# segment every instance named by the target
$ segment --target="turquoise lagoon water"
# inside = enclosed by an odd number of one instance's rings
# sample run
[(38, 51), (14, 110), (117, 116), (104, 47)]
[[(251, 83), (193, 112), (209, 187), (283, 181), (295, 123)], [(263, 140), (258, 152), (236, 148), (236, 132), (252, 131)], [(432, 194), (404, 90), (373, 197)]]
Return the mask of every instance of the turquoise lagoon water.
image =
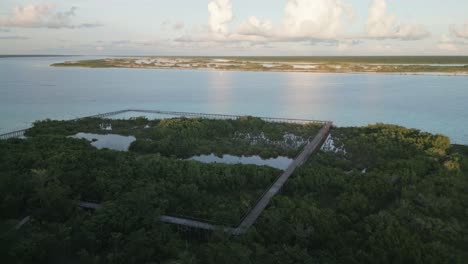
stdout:
[(27, 126), (36, 119), (65, 119), (130, 108), (216, 113), (259, 115), (264, 116), (331, 120), (340, 126), (356, 126), (379, 122), (391, 123), (449, 136), (454, 143), (468, 144), (468, 76), (400, 75), (378, 74), (338, 74), (251, 72), (191, 70), (115, 69), (57, 68), (48, 66), (52, 63), (70, 60), (87, 59), (83, 57), (52, 57), (30, 58), (0, 58), (0, 133)]

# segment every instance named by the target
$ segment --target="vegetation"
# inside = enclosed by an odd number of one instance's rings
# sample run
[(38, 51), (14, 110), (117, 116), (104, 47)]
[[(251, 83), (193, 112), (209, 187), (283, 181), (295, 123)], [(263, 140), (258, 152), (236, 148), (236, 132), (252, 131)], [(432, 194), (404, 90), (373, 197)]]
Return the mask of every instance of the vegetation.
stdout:
[[(25, 140), (13, 140), (7, 143), (2, 143), (2, 160), (1, 164), (4, 174), (0, 180), (4, 183), (2, 190), (3, 201), (1, 207), (3, 216), (14, 218), (23, 214), (30, 214), (36, 218), (52, 220), (56, 218), (62, 219), (74, 213), (73, 206), (78, 201), (96, 201), (100, 203), (114, 202), (119, 203), (123, 197), (134, 195), (145, 195), (147, 199), (151, 199), (150, 203), (157, 203), (158, 210), (166, 213), (201, 218), (234, 225), (264, 190), (278, 175), (280, 171), (264, 166), (242, 165), (206, 164), (193, 161), (185, 161), (153, 155), (138, 156), (131, 153), (96, 149), (83, 140), (71, 139), (53, 136), (40, 136)], [(22, 179), (13, 186), (7, 184)]]
[(468, 74), (467, 70), (468, 66), (468, 57), (433, 56), (419, 57), (415, 56), (399, 57), (390, 57), (376, 56), (374, 57), (145, 57), (74, 61), (54, 64), (52, 66), (90, 67), (95, 68), (103, 67), (132, 68), (180, 69), (204, 69), (227, 70), (250, 71), (276, 71), (299, 72), (323, 72), (346, 73), (370, 73), (374, 72), (383, 73), (431, 73), (454, 74)]
[(294, 124), (265, 122), (258, 118), (250, 117), (244, 117), (236, 120), (215, 120), (195, 118), (180, 118), (157, 120), (149, 120), (145, 118), (137, 118), (130, 120), (117, 120), (94, 118), (88, 118), (75, 121), (54, 121), (48, 120), (36, 122), (33, 128), (27, 131), (26, 136), (53, 135), (69, 136), (81, 132), (105, 134), (110, 132), (102, 129), (101, 125), (112, 126), (112, 133), (135, 136), (137, 140), (130, 147), (131, 151), (142, 154), (160, 153), (164, 156), (174, 156), (180, 158), (187, 158), (197, 155), (214, 153), (220, 155), (224, 154), (241, 155), (259, 155), (264, 158), (281, 156), (295, 157), (308, 139), (315, 136), (320, 128), (319, 124), (310, 124), (304, 125)]
[[(363, 128), (342, 128), (334, 130), (332, 134), (336, 145), (342, 147), (344, 151), (319, 153), (297, 172), (288, 185), (286, 195), (279, 197), (263, 218), (261, 234), (268, 241), (273, 241), (280, 236), (290, 242), (290, 247), (305, 249), (309, 258), (318, 258), (321, 262), (360, 263), (466, 263), (468, 259), (466, 252), (468, 237), (468, 188), (468, 159), (466, 146), (450, 146), (449, 140), (443, 136), (429, 134), (396, 126), (374, 125)], [(282, 228), (268, 228), (270, 223), (281, 223)], [(289, 237), (284, 237), (288, 230), (298, 230), (289, 233)]]
[(75, 62), (68, 62), (52, 64), (52, 66), (60, 66), (65, 67), (69, 66), (74, 67), (79, 67), (98, 68), (108, 68), (113, 67), (114, 63), (113, 64), (110, 60), (104, 59), (106, 60), (98, 59), (96, 60), (83, 60)]
[[(284, 134), (303, 136), (315, 136), (320, 126), (313, 124), (304, 125), (266, 122), (258, 118), (245, 117), (235, 120), (219, 120), (178, 118), (159, 120), (151, 120), (141, 117), (128, 120), (92, 118), (88, 118), (71, 121), (60, 121), (46, 120), (36, 122), (33, 128), (26, 131), (27, 140), (20, 140), (4, 147), (5, 155), (9, 154), (5, 164), (13, 163), (17, 159), (24, 159), (32, 155), (31, 160), (39, 159), (41, 164), (29, 164), (21, 170), (10, 171), (10, 177), (25, 174), (32, 178), (25, 182), (34, 182), (34, 177), (52, 178), (64, 184), (63, 188), (68, 200), (64, 206), (67, 207), (78, 201), (97, 201), (101, 203), (118, 199), (138, 186), (153, 186), (152, 194), (164, 201), (163, 213), (198, 218), (234, 226), (281, 172), (267, 166), (211, 164), (183, 160), (195, 155), (217, 153), (221, 154), (260, 155), (267, 157), (282, 155), (295, 156), (304, 143), (298, 145), (283, 139)], [(105, 134), (110, 132), (106, 128), (111, 128), (113, 133), (136, 136), (137, 140), (130, 146), (131, 154), (107, 150), (100, 151), (90, 146), (89, 142), (68, 137), (79, 132), (85, 132)], [(21, 209), (33, 213), (41, 207), (34, 203), (28, 203), (32, 198), (26, 195), (33, 193), (32, 189), (27, 189), (22, 196)], [(255, 135), (255, 142), (245, 135)], [(12, 215), (18, 215), (20, 211), (14, 211)], [(18, 189), (13, 193), (22, 193)], [(113, 165), (118, 160), (119, 166)]]
[(353, 63), (376, 64), (468, 64), (468, 56), (274, 56), (276, 57), (268, 56), (262, 56), (260, 57), (212, 57), (212, 58), (245, 60), (252, 61), (261, 61), (284, 62), (321, 63)]
[[(62, 123), (38, 122), (27, 140), (13, 139), (0, 142), (0, 257), (3, 263), (267, 263), (468, 263), (468, 146), (452, 146), (446, 137), (394, 126), (380, 124), (359, 128), (336, 128), (331, 132), (335, 147), (315, 155), (292, 176), (282, 195), (277, 195), (248, 234), (238, 237), (230, 237), (221, 233), (211, 233), (204, 239), (179, 232), (171, 226), (154, 221), (159, 215), (184, 209), (203, 213), (210, 208), (226, 208), (226, 213), (237, 210), (235, 204), (242, 203), (244, 193), (253, 193), (270, 180), (275, 171), (265, 167), (238, 165), (206, 164), (169, 158), (158, 155), (93, 149), (86, 141), (63, 137), (74, 132), (72, 123), (66, 129)], [(74, 206), (74, 202), (83, 198), (104, 201), (105, 208), (95, 211), (87, 211)], [(23, 215), (32, 215), (32, 220), (17, 231), (13, 227)], [(47, 132), (47, 124), (65, 129), (60, 133)], [(184, 124), (186, 120), (171, 121)], [(241, 196), (236, 191), (243, 188)]]

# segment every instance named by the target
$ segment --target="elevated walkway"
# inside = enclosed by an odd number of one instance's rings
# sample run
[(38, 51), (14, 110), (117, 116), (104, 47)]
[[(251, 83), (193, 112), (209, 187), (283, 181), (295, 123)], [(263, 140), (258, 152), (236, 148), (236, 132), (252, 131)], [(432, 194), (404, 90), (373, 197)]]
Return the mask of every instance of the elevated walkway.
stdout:
[[(195, 229), (211, 231), (216, 231), (220, 230), (233, 235), (240, 235), (246, 233), (249, 228), (254, 224), (276, 194), (280, 192), (290, 177), (299, 166), (303, 165), (314, 152), (320, 149), (330, 132), (332, 125), (332, 121), (325, 121), (301, 119), (275, 118), (269, 117), (257, 117), (268, 122), (276, 122), (306, 124), (313, 123), (322, 124), (323, 126), (313, 140), (308, 143), (301, 152), (288, 167), (262, 195), (251, 210), (246, 214), (237, 227), (224, 226), (197, 220), (167, 215), (163, 215), (158, 220), (169, 224), (173, 224), (186, 229)], [(78, 118), (72, 120), (77, 120), (85, 118), (105, 118), (131, 112), (163, 115), (179, 117), (196, 118), (221, 119), (237, 119), (243, 117), (239, 115), (230, 115), (198, 113), (152, 110), (128, 109)], [(95, 210), (100, 209), (104, 206), (96, 203), (82, 201), (77, 204), (82, 208)], [(27, 129), (1, 134), (0, 139), (5, 139), (19, 137), (23, 136)], [(30, 217), (26, 217), (18, 225), (17, 229), (28, 221)]]
[[(279, 193), (295, 170), (297, 168), (305, 163), (314, 152), (320, 149), (330, 132), (332, 126), (332, 122), (327, 122), (321, 129), (312, 141), (307, 144), (303, 150), (289, 166), (263, 194), (252, 209), (245, 216), (237, 227), (232, 227), (214, 224), (206, 222), (167, 215), (162, 216), (157, 220), (170, 224), (181, 226), (187, 229), (200, 229), (210, 231), (218, 231), (220, 230), (233, 235), (240, 235), (246, 233), (251, 226), (256, 222), (261, 214), (266, 208), (275, 195)], [(94, 203), (84, 202), (80, 202), (78, 206), (89, 209), (98, 209), (102, 208), (102, 205)]]

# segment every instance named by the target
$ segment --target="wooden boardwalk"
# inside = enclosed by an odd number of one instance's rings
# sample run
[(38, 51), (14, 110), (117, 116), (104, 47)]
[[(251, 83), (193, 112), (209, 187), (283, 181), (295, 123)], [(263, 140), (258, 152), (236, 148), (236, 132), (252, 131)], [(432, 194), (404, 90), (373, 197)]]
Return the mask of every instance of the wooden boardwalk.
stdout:
[[(229, 234), (236, 235), (240, 235), (246, 233), (250, 227), (254, 224), (276, 194), (278, 194), (297, 167), (303, 165), (313, 153), (321, 147), (329, 134), (332, 124), (331, 122), (327, 122), (321, 129), (315, 137), (303, 150), (289, 166), (276, 180), (259, 199), (256, 204), (246, 215), (241, 221), (239, 225), (235, 228), (227, 226), (218, 225), (206, 222), (166, 215), (161, 216), (158, 220), (167, 223), (185, 227), (187, 230), (192, 229), (199, 229), (211, 231), (223, 231)], [(89, 209), (98, 209), (102, 208), (102, 205), (94, 203), (84, 202), (80, 202), (78, 206)]]
[(24, 130), (19, 130), (6, 133), (0, 135), (0, 140), (3, 140), (11, 138), (18, 138), (22, 137), (27, 129), (22, 129)]
[[(158, 220), (167, 223), (177, 225), (185, 229), (193, 229), (215, 231), (220, 230), (233, 235), (240, 235), (245, 233), (254, 224), (276, 194), (280, 192), (283, 187), (296, 168), (304, 164), (311, 155), (322, 146), (328, 135), (332, 126), (332, 122), (315, 120), (262, 117), (258, 117), (265, 121), (271, 122), (297, 123), (302, 124), (315, 123), (322, 124), (323, 126), (313, 140), (306, 145), (303, 150), (288, 167), (263, 194), (252, 209), (247, 213), (236, 228), (190, 219), (177, 217), (166, 215), (161, 216)], [(238, 115), (209, 114), (201, 113), (180, 112), (153, 110), (128, 109), (111, 112), (73, 119), (78, 120), (86, 118), (104, 118), (130, 112), (156, 114), (180, 117), (189, 117), (215, 119), (237, 119), (243, 117)], [(95, 210), (103, 208), (103, 205), (96, 203), (80, 201), (77, 205), (82, 208)], [(0, 139), (5, 139), (19, 137), (23, 136), (27, 129), (1, 134)], [(25, 217), (17, 226), (18, 229), (29, 220), (29, 217)]]
[[(195, 118), (222, 119), (222, 120), (231, 119), (237, 119), (243, 117), (240, 115), (214, 114), (200, 113), (185, 112), (171, 111), (151, 110), (137, 109), (125, 109), (122, 110), (98, 114), (94, 115), (71, 119), (68, 121), (73, 121), (88, 118), (104, 118), (111, 117), (117, 115), (131, 112), (138, 113), (155, 114), (180, 117)], [(256, 117), (265, 121), (272, 122), (296, 123), (301, 124), (314, 123), (323, 124), (330, 123), (329, 121), (313, 120), (304, 119), (284, 118), (262, 117)], [(3, 140), (11, 138), (18, 138), (23, 136), (28, 128), (18, 130), (5, 133), (0, 135), (0, 140)]]
[(78, 201), (78, 206), (82, 208), (88, 209), (92, 209), (97, 210), (95, 209), (100, 209), (104, 206), (102, 205), (97, 203), (87, 202), (80, 201), (79, 203)]
[[(237, 119), (241, 118), (246, 116), (244, 115), (239, 115), (217, 114), (198, 113), (188, 112), (167, 111), (155, 110), (148, 110), (134, 109), (130, 109), (126, 111), (129, 112), (155, 114), (173, 116), (179, 117), (194, 118), (220, 119), (222, 120)], [(254, 116), (268, 122), (295, 123), (302, 124), (313, 123), (324, 124), (324, 125), (330, 121), (314, 120), (305, 119), (289, 118), (280, 118), (270, 117)]]
[(238, 229), (239, 234), (245, 233), (257, 220), (260, 215), (270, 202), (274, 195), (276, 195), (283, 187), (296, 168), (304, 164), (312, 154), (312, 153), (320, 148), (327, 137), (331, 128), (332, 124), (331, 122), (327, 122), (324, 126), (310, 143), (308, 143), (304, 149), (281, 175), (273, 184), (263, 195), (252, 210), (247, 214), (241, 222)]
[(30, 216), (27, 216), (25, 217), (21, 220), (20, 221), (15, 227), (15, 229), (19, 229), (25, 224), (29, 222), (31, 218)]
[[(131, 111), (132, 110), (118, 110), (120, 111), (109, 112), (101, 114), (97, 114), (95, 115), (82, 117), (69, 120), (70, 121), (74, 121), (87, 118), (104, 118), (113, 116)], [(0, 140), (5, 140), (11, 138), (18, 138), (24, 136), (25, 132), (30, 128), (27, 128), (23, 129), (9, 132), (2, 134), (0, 134)]]
[(159, 221), (170, 224), (173, 224), (184, 227), (187, 229), (198, 229), (210, 231), (222, 231), (231, 234), (236, 234), (238, 233), (237, 228), (227, 227), (228, 226), (217, 225), (205, 222), (199, 221), (183, 218), (175, 217), (166, 215), (162, 215), (159, 219)]

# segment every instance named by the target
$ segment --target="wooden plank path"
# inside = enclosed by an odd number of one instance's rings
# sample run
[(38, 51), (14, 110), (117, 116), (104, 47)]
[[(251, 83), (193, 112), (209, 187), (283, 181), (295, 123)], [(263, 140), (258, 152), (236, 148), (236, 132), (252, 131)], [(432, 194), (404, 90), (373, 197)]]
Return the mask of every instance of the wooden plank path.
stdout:
[(243, 234), (255, 223), (260, 215), (270, 202), (274, 195), (276, 195), (283, 187), (296, 168), (304, 164), (312, 154), (312, 153), (320, 148), (328, 136), (332, 125), (332, 123), (328, 121), (322, 128), (311, 142), (307, 144), (304, 149), (288, 167), (283, 173), (263, 195), (255, 206), (244, 218), (241, 222), (238, 228), (239, 234)]
[[(229, 119), (238, 119), (246, 116), (244, 115), (217, 114), (198, 113), (188, 112), (169, 111), (153, 110), (130, 109), (126, 112), (131, 112), (152, 114), (169, 115), (169, 116), (186, 117), (204, 118), (213, 119), (220, 119), (224, 120)], [(310, 123), (314, 123), (325, 124), (331, 121), (313, 120), (306, 119), (288, 118), (265, 117), (259, 116), (254, 117), (259, 118), (265, 121), (272, 122), (292, 123), (305, 124)]]
[[(70, 121), (76, 121), (81, 119), (90, 118), (103, 118), (113, 116), (124, 113), (132, 111), (127, 109), (126, 110), (122, 110), (110, 112), (89, 116), (81, 117), (69, 120)], [(24, 136), (25, 132), (30, 128), (27, 128), (23, 129), (9, 132), (2, 134), (0, 134), (0, 140), (5, 140), (11, 138), (18, 138)]]
[[(249, 228), (254, 224), (273, 198), (284, 186), (297, 167), (303, 165), (314, 152), (319, 149), (328, 136), (333, 122), (327, 122), (321, 129), (312, 141), (307, 144), (303, 150), (282, 174), (277, 179), (265, 193), (261, 197), (256, 204), (241, 221), (237, 228), (219, 225), (190, 219), (165, 215), (161, 216), (158, 220), (166, 223), (173, 224), (189, 228), (199, 229), (213, 231), (223, 231), (229, 234), (236, 235), (240, 235), (246, 233)], [(78, 206), (89, 209), (98, 209), (102, 208), (102, 205), (88, 202), (80, 202)]]
[[(236, 228), (190, 219), (166, 215), (161, 216), (158, 220), (166, 223), (173, 224), (189, 229), (194, 228), (194, 229), (214, 231), (220, 230), (233, 235), (240, 235), (245, 233), (254, 224), (276, 194), (280, 192), (283, 187), (296, 168), (304, 164), (311, 155), (322, 146), (328, 135), (332, 126), (332, 122), (315, 120), (262, 117), (258, 117), (265, 121), (272, 122), (296, 123), (303, 124), (314, 123), (323, 124), (323, 126), (313, 140), (306, 145), (303, 150), (288, 167), (263, 194), (252, 209), (247, 213)], [(180, 112), (170, 111), (132, 109), (131, 109), (127, 109), (79, 118), (71, 120), (78, 120), (86, 118), (105, 118), (129, 112), (157, 114), (182, 117), (193, 117), (213, 119), (237, 119), (243, 117), (238, 115), (209, 114), (201, 113)], [(77, 205), (82, 208), (95, 210), (103, 208), (103, 204), (81, 201)], [(1, 134), (0, 139), (5, 139), (23, 136), (27, 129)], [(29, 221), (29, 216), (27, 216), (17, 225), (17, 229)]]
[(176, 225), (185, 227), (189, 229), (193, 229), (191, 228), (210, 231), (221, 231), (225, 232), (229, 234), (236, 234), (238, 233), (237, 228), (227, 227), (228, 226), (217, 225), (205, 222), (199, 221), (183, 218), (175, 217), (166, 215), (162, 215), (159, 219), (159, 221), (170, 224), (174, 224)]
[(82, 208), (89, 209), (93, 209), (95, 210), (100, 209), (104, 206), (103, 205), (96, 203), (80, 201), (79, 203), (78, 201), (78, 206)]
[(23, 130), (19, 130), (6, 133), (0, 135), (0, 140), (3, 140), (11, 138), (18, 138), (24, 136), (24, 134), (27, 129), (21, 129)]
[(30, 220), (30, 216), (27, 216), (23, 218), (15, 227), (15, 229), (19, 229)]
[[(240, 115), (214, 114), (200, 113), (185, 112), (171, 111), (151, 110), (137, 109), (125, 109), (122, 110), (104, 113), (88, 116), (71, 119), (68, 121), (74, 121), (87, 118), (104, 118), (130, 112), (140, 113), (155, 114), (182, 117), (209, 118), (207, 119), (237, 119), (243, 117)], [(301, 124), (313, 123), (324, 124), (324, 125), (330, 121), (312, 120), (305, 119), (285, 118), (261, 117), (256, 117), (265, 121), (272, 122), (296, 123)], [(3, 140), (11, 138), (18, 138), (23, 136), (28, 128), (9, 132), (0, 135), (0, 140)]]

